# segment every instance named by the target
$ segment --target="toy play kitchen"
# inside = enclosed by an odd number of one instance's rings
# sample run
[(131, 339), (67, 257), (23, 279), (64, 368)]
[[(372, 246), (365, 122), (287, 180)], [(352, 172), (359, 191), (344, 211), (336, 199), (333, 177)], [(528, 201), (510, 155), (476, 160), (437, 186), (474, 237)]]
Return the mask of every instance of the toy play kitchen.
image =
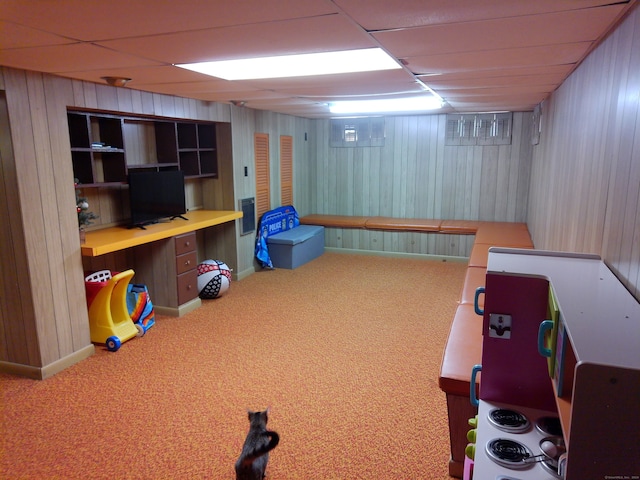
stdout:
[[(473, 368), (471, 386), (475, 385), (475, 376), (480, 375), (479, 395), (471, 388), (472, 403), (478, 406), (478, 417), (471, 421), (470, 443), (464, 476), (464, 480), (582, 480), (614, 478), (640, 479), (640, 305), (598, 256), (530, 250), (491, 248), (489, 255), (485, 286), (476, 292), (476, 312), (482, 316), (483, 328), (482, 364)], [(484, 295), (484, 310), (478, 307), (479, 295)]]

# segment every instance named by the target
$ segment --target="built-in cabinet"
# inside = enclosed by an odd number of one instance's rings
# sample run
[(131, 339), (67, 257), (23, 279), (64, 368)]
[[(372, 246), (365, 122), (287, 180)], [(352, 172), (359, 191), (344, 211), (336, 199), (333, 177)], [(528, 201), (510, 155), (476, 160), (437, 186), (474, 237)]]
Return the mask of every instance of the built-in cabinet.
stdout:
[[(135, 171), (181, 170), (185, 175), (185, 195), (189, 213), (208, 210), (216, 211), (233, 209), (232, 157), (230, 152), (231, 132), (228, 123), (141, 115), (104, 111), (69, 109), (67, 115), (74, 175), (89, 200), (90, 207), (98, 209), (99, 218), (89, 233), (127, 224), (128, 208), (127, 182), (129, 173)], [(222, 258), (234, 265), (236, 260), (235, 222), (230, 221), (204, 232), (192, 232), (134, 247), (128, 252), (115, 252), (82, 258), (85, 271), (107, 268), (114, 270), (135, 269), (134, 282), (147, 284), (157, 312), (171, 315), (181, 315), (200, 305), (197, 286), (197, 262), (206, 258)]]
[(177, 120), (158, 117), (147, 117), (115, 114), (103, 112), (69, 110), (67, 114), (74, 175), (83, 186), (99, 186), (120, 185), (127, 182), (127, 175), (130, 170), (148, 170), (179, 169), (184, 172), (186, 178), (201, 177), (218, 177), (218, 168), (216, 126), (215, 122)]

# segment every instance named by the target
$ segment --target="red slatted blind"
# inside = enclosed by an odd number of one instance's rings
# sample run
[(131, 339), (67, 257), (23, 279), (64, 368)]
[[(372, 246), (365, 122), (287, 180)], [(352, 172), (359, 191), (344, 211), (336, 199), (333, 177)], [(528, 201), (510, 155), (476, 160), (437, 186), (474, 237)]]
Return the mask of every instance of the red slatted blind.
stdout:
[(280, 164), (281, 186), (281, 205), (293, 205), (293, 136), (280, 136)]
[(256, 178), (256, 216), (259, 220), (262, 215), (270, 209), (270, 187), (269, 164), (269, 135), (262, 133), (254, 133), (254, 151)]

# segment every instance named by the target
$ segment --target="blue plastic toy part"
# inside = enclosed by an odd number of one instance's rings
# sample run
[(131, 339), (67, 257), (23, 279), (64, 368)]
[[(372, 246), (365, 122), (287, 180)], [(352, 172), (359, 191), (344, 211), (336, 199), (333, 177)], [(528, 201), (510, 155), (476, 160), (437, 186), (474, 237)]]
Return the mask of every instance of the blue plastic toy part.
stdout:
[(477, 407), (479, 406), (479, 401), (476, 395), (476, 387), (475, 389), (477, 375), (482, 369), (482, 365), (478, 364), (473, 366), (471, 374), (470, 393), (470, 401), (472, 406)]
[(480, 309), (479, 304), (479, 297), (480, 295), (485, 293), (485, 287), (478, 287), (475, 292), (474, 303), (474, 309), (476, 314), (482, 316), (484, 315), (484, 310)]
[(546, 348), (544, 344), (545, 335), (548, 331), (552, 330), (554, 326), (554, 322), (550, 320), (544, 320), (540, 325), (538, 333), (538, 350), (541, 356), (548, 358), (550, 358), (552, 354), (551, 349)]
[(121, 343), (120, 339), (116, 336), (112, 336), (108, 338), (107, 339), (105, 343), (108, 350), (113, 352), (117, 351), (120, 347)]

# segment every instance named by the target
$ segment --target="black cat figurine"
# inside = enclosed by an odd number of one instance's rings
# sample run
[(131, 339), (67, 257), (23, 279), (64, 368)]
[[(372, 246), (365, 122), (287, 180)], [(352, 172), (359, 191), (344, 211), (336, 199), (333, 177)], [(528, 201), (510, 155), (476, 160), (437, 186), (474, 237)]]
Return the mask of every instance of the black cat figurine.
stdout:
[(235, 464), (236, 480), (263, 480), (269, 457), (269, 452), (277, 446), (279, 442), (279, 436), (276, 432), (267, 430), (266, 426), (268, 419), (268, 413), (269, 409), (261, 412), (255, 412), (249, 411), (248, 416), (250, 423), (250, 427), (240, 455)]

